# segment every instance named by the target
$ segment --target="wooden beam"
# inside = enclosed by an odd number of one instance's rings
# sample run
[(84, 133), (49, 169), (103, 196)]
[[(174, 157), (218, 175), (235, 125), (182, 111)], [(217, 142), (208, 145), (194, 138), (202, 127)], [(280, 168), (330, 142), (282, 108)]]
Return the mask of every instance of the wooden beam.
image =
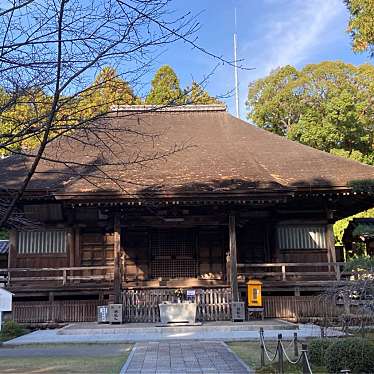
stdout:
[(237, 256), (236, 235), (236, 231), (235, 216), (230, 213), (229, 220), (229, 240), (230, 258), (230, 262), (231, 266), (230, 271), (230, 282), (232, 293), (232, 301), (239, 301), (238, 283), (237, 278)]
[(115, 213), (114, 220), (114, 276), (114, 299), (115, 303), (119, 303), (120, 299), (121, 285), (121, 279), (120, 258), (120, 247), (121, 237), (120, 230), (121, 232), (120, 223), (120, 217), (119, 213)]

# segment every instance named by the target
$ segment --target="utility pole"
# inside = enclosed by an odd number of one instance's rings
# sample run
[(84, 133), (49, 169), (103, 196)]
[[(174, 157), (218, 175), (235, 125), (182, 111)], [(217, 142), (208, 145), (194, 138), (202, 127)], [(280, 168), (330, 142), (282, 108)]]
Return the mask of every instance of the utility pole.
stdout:
[(239, 89), (238, 72), (238, 68), (237, 63), (238, 65), (237, 56), (237, 16), (236, 7), (235, 10), (235, 27), (233, 41), (234, 39), (234, 65), (235, 85), (235, 98), (236, 114), (237, 118), (240, 118), (239, 101)]

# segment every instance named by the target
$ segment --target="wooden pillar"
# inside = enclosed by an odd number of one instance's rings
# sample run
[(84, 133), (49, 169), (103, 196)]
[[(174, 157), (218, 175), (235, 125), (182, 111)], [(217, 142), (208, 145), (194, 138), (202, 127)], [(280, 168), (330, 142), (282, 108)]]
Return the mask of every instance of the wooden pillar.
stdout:
[(231, 285), (231, 265), (230, 252), (227, 252), (226, 255), (226, 281), (227, 285)]
[[(335, 241), (333, 229), (333, 224), (328, 224), (327, 227), (327, 233), (326, 237), (327, 237), (328, 260), (329, 264), (331, 262), (335, 263), (336, 261)], [(329, 269), (330, 272), (332, 270), (330, 266)]]
[(74, 230), (73, 228), (69, 228), (67, 234), (68, 252), (69, 256), (68, 263), (68, 267), (74, 267), (75, 265), (75, 247)]
[(80, 228), (78, 227), (74, 229), (74, 266), (79, 267), (81, 266), (81, 257), (80, 238)]
[[(17, 244), (17, 233), (15, 230), (11, 230), (9, 234), (9, 241), (8, 262), (8, 269), (17, 267), (17, 251), (18, 253)], [(7, 287), (11, 287), (11, 277), (12, 273), (8, 272), (7, 283)]]
[(120, 251), (121, 234), (120, 233), (121, 230), (120, 225), (120, 216), (118, 212), (116, 212), (114, 218), (114, 299), (115, 303), (119, 303), (120, 301), (121, 284)]
[(229, 219), (229, 238), (230, 260), (230, 265), (231, 263), (230, 272), (230, 282), (232, 293), (232, 301), (239, 301), (239, 297), (237, 277), (237, 256), (236, 235), (236, 231), (235, 216), (232, 214), (230, 214)]
[(9, 234), (9, 242), (8, 261), (8, 268), (12, 268), (16, 267), (17, 259), (16, 260), (17, 254), (17, 233), (15, 230), (11, 230)]

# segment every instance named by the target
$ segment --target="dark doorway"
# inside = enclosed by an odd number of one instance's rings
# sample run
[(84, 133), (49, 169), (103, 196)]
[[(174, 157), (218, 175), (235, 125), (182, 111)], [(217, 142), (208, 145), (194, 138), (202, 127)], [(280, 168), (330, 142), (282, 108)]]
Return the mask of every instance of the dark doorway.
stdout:
[(194, 231), (191, 229), (169, 229), (167, 230), (159, 230), (152, 232), (150, 243), (151, 265), (151, 270), (152, 278), (161, 278), (165, 279), (180, 278), (196, 277), (198, 273), (198, 259), (196, 254), (195, 235)]

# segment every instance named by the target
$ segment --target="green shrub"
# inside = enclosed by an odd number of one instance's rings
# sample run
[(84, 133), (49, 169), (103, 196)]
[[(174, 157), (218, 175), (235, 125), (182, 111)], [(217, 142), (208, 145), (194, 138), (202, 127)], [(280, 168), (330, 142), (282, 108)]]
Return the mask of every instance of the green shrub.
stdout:
[(8, 320), (3, 323), (3, 325), (1, 331), (0, 337), (4, 339), (11, 339), (19, 336), (24, 334), (25, 330), (18, 324), (14, 321), (12, 320)]
[(318, 366), (322, 366), (326, 364), (324, 359), (326, 350), (330, 347), (330, 345), (334, 343), (334, 341), (330, 339), (316, 339), (311, 341), (308, 345), (308, 356), (309, 358), (311, 363)]
[(331, 373), (339, 373), (343, 369), (349, 369), (353, 373), (374, 373), (374, 345), (366, 339), (358, 338), (346, 338), (344, 339), (338, 339), (327, 348), (325, 355), (325, 363), (327, 370)]

